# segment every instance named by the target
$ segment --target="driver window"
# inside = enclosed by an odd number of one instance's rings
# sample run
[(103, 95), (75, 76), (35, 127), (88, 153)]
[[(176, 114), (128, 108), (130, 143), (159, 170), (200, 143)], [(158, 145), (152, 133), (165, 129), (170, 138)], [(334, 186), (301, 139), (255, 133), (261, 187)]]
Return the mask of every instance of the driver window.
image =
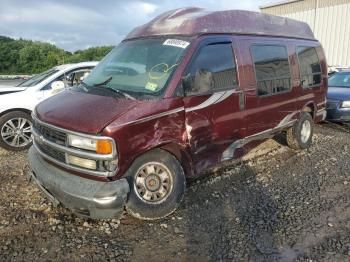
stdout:
[(85, 69), (79, 69), (72, 71), (65, 75), (65, 83), (66, 87), (69, 87), (80, 84), (90, 73), (92, 69), (91, 68), (87, 68)]
[(192, 61), (183, 78), (183, 86), (186, 96), (207, 94), (234, 88), (237, 84), (236, 66), (234, 60), (233, 52), (231, 43), (222, 43), (218, 44), (212, 44), (202, 47), (193, 61)]

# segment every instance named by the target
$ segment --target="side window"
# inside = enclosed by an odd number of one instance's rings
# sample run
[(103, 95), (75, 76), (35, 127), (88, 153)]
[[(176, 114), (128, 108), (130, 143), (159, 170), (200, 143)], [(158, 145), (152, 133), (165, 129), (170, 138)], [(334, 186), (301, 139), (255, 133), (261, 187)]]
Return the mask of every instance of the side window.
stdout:
[(80, 84), (80, 83), (83, 79), (89, 75), (92, 70), (92, 68), (90, 67), (88, 68), (80, 68), (67, 72), (66, 73), (59, 76), (41, 89), (42, 90), (51, 90), (51, 84), (56, 81), (63, 81), (65, 85), (66, 88), (75, 85)]
[(91, 68), (87, 68), (81, 69), (81, 68), (69, 72), (66, 74), (65, 75), (65, 83), (66, 87), (71, 87), (71, 86), (80, 84), (82, 80), (86, 78), (90, 73), (92, 69)]
[(212, 44), (202, 47), (199, 52), (189, 66), (186, 71), (183, 83), (184, 90), (186, 95), (198, 95), (210, 93), (230, 88), (237, 86), (237, 81), (236, 66), (234, 60), (233, 52), (231, 43), (222, 43), (218, 44)]
[(291, 76), (288, 57), (287, 49), (285, 46), (275, 45), (251, 45), (251, 52), (253, 60), (257, 84), (257, 94), (260, 96), (271, 95), (276, 94), (287, 91), (291, 89)]
[(320, 84), (321, 82), (321, 68), (318, 56), (317, 55), (316, 49), (313, 47), (306, 47), (302, 46), (304, 47), (297, 47), (297, 53), (300, 71), (300, 75), (302, 87), (305, 88), (312, 87)]

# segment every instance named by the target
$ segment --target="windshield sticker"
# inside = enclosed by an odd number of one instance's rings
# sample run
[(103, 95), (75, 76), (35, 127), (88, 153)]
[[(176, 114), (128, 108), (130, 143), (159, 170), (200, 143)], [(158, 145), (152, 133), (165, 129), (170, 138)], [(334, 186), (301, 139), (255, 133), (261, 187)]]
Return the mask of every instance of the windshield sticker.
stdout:
[(165, 45), (173, 46), (185, 49), (190, 43), (186, 41), (175, 39), (168, 39), (162, 44)]
[(158, 85), (158, 84), (150, 82), (147, 82), (146, 86), (145, 87), (147, 90), (154, 91), (157, 89)]
[(149, 79), (152, 80), (159, 80), (163, 78), (169, 73), (171, 72), (169, 71), (173, 69), (179, 64), (175, 64), (169, 67), (169, 65), (165, 63), (160, 63), (155, 65), (150, 69), (149, 74)]

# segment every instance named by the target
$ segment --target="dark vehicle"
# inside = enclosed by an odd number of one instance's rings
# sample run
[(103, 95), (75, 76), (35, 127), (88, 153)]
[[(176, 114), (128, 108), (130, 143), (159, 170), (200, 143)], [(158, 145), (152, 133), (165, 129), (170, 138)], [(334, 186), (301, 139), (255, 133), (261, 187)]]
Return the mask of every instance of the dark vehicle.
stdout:
[(197, 8), (186, 8), (167, 12), (133, 31), (113, 50), (106, 56), (81, 85), (61, 93), (38, 105), (33, 115), (34, 123), (33, 131), (34, 144), (29, 153), (29, 160), (32, 171), (29, 175), (54, 203), (61, 203), (79, 215), (95, 218), (110, 218), (119, 215), (125, 207), (131, 215), (143, 219), (157, 219), (168, 215), (175, 210), (183, 198), (187, 178), (197, 177), (205, 170), (228, 160), (239, 158), (263, 140), (285, 130), (289, 146), (296, 149), (307, 149), (312, 141), (314, 123), (324, 119), (327, 87), (327, 65), (322, 47), (306, 24), (289, 19), (245, 11), (227, 11), (211, 12)]
[(337, 122), (350, 122), (350, 70), (346, 70), (339, 72), (335, 73), (332, 77), (329, 78), (329, 86), (327, 96), (327, 120)]

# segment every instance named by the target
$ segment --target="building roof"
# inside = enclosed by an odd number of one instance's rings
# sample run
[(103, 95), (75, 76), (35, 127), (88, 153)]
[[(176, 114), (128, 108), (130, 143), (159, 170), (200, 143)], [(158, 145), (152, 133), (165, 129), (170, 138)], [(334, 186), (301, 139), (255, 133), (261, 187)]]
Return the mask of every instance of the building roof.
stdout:
[(210, 33), (221, 33), (244, 34), (261, 35), (280, 36), (315, 40), (314, 34), (310, 28), (306, 23), (300, 22), (292, 19), (254, 12), (238, 10), (218, 11), (210, 11), (201, 8), (191, 7), (172, 10), (164, 13), (151, 20), (150, 22), (136, 28), (127, 35), (126, 39), (140, 38), (142, 37), (166, 35), (196, 35)]
[(300, 2), (302, 0), (286, 0), (282, 1), (275, 3), (263, 5), (264, 6), (259, 6), (260, 9), (264, 9), (273, 7), (283, 5), (292, 3), (296, 2)]

